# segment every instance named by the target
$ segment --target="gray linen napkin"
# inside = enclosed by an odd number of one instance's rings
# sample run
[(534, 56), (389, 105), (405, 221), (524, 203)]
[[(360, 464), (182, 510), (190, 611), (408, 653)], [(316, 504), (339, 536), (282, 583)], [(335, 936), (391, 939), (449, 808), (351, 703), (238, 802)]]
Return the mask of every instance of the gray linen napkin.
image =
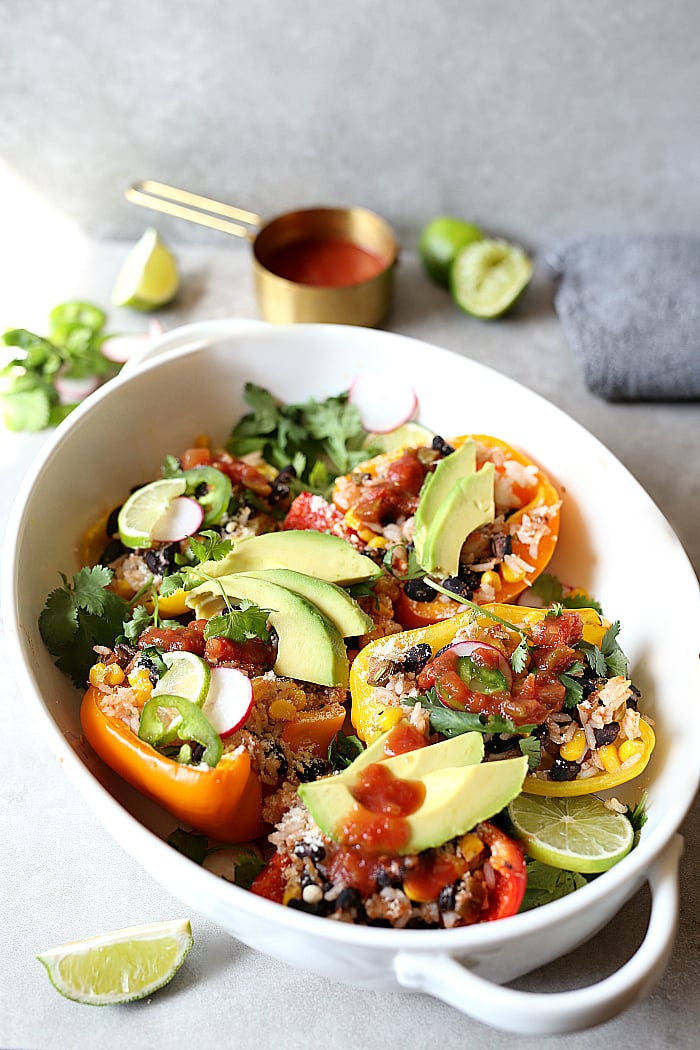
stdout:
[(612, 401), (651, 400), (668, 401), (700, 399), (700, 238), (666, 235), (606, 236), (577, 237), (543, 252), (545, 266), (558, 280), (554, 303), (563, 328), (588, 388), (599, 397)]

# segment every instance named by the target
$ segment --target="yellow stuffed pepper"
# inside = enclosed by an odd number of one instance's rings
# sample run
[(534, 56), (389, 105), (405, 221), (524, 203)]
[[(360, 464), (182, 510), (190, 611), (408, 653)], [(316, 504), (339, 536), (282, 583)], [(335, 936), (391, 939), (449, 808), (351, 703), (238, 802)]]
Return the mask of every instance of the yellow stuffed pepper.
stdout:
[(367, 646), (357, 657), (351, 670), (352, 720), (359, 736), (368, 744), (406, 715), (431, 738), (476, 730), (484, 732), (487, 756), (494, 759), (522, 752), (529, 755), (532, 768), (524, 790), (535, 794), (564, 796), (603, 791), (638, 776), (647, 765), (655, 740), (652, 727), (638, 710), (639, 693), (627, 676), (627, 661), (616, 640), (617, 627), (592, 610), (538, 609), (493, 604), (473, 607), (447, 621), (384, 638)]

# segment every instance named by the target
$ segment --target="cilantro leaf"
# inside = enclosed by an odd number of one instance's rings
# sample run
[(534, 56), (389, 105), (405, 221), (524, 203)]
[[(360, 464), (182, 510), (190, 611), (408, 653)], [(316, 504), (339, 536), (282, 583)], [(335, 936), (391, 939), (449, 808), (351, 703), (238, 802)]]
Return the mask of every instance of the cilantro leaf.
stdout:
[(526, 865), (527, 884), (520, 911), (527, 911), (565, 896), (586, 885), (587, 881), (581, 873), (554, 868), (539, 861), (528, 859)]
[(416, 697), (406, 697), (401, 700), (402, 705), (413, 706), (420, 702), (422, 708), (428, 712), (432, 730), (446, 737), (452, 737), (474, 731), (486, 734), (503, 733), (527, 736), (536, 727), (530, 724), (517, 726), (512, 720), (499, 715), (485, 715), (473, 712), (454, 710), (443, 705), (435, 689), (430, 689), (426, 694)]
[(189, 540), (188, 549), (191, 556), (198, 564), (208, 561), (221, 561), (233, 548), (232, 541), (224, 539), (214, 530), (206, 530), (199, 533), (197, 539), (193, 538)]
[(328, 749), (328, 759), (334, 771), (340, 771), (346, 768), (363, 752), (364, 748), (358, 737), (354, 735), (346, 735), (342, 731), (338, 731), (331, 740)]
[(558, 679), (565, 688), (566, 692), (564, 702), (564, 707), (568, 709), (575, 707), (582, 702), (584, 696), (583, 687), (580, 681), (566, 673), (558, 674)]
[(166, 842), (182, 854), (201, 866), (209, 853), (208, 840), (207, 836), (194, 832), (187, 831), (181, 828), (177, 828), (167, 836)]
[[(424, 578), (425, 572), (419, 564), (413, 545), (397, 544), (386, 550), (382, 560), (383, 567), (396, 579), (403, 581)], [(395, 556), (398, 551), (400, 560), (406, 562), (406, 569), (404, 573), (394, 566)]]
[(529, 647), (525, 636), (521, 635), (520, 641), (518, 645), (511, 655), (510, 663), (513, 670), (516, 674), (522, 672), (527, 665), (529, 657)]
[(638, 803), (634, 807), (627, 805), (626, 815), (630, 821), (635, 833), (635, 845), (638, 839), (640, 831), (647, 821), (648, 815), (646, 810), (647, 806), (648, 798), (647, 792), (644, 792)]
[(606, 630), (599, 648), (584, 640), (578, 641), (576, 648), (584, 654), (591, 668), (597, 676), (602, 678), (620, 676), (627, 678), (629, 667), (627, 657), (616, 640), (620, 629), (620, 624), (617, 620)]
[(179, 477), (184, 474), (180, 461), (176, 456), (169, 454), (165, 456), (161, 469), (161, 475), (163, 479), (169, 479)]
[(204, 630), (204, 638), (221, 637), (237, 642), (242, 642), (248, 639), (259, 638), (266, 642), (270, 640), (270, 633), (268, 627), (269, 610), (262, 609), (248, 600), (242, 600), (239, 607), (230, 609), (227, 613), (213, 617), (208, 620)]
[(528, 758), (528, 771), (532, 774), (539, 766), (541, 758), (541, 742), (537, 737), (531, 736), (522, 736), (518, 742), (520, 752)]
[(124, 620), (129, 614), (129, 604), (107, 588), (113, 577), (112, 571), (101, 566), (82, 569), (72, 577), (72, 582), (62, 575), (64, 586), (51, 592), (39, 617), (39, 628), (42, 639), (60, 669), (69, 675), (78, 687), (84, 686), (90, 666), (95, 662), (94, 645), (111, 645), (122, 630)]
[(533, 593), (537, 595), (546, 607), (556, 603), (568, 609), (592, 608), (602, 615), (602, 608), (596, 600), (582, 590), (565, 596), (562, 584), (557, 577), (549, 573), (543, 573), (529, 586)]
[(280, 404), (267, 389), (248, 383), (244, 389), (244, 398), (252, 410), (242, 417), (232, 431), (226, 449), (236, 457), (255, 450), (261, 452), (266, 461), (281, 469), (292, 463), (297, 475), (296, 486), (323, 495), (338, 475), (348, 473), (361, 461), (373, 455), (373, 450), (363, 446), (367, 435), (355, 406), (350, 403), (346, 392), (320, 401), (312, 399), (300, 404)]

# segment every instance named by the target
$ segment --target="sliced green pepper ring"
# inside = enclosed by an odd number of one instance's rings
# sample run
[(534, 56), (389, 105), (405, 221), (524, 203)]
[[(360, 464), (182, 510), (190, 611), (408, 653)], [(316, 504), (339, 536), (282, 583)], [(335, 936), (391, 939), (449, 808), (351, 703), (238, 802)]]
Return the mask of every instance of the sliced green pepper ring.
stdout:
[[(186, 495), (195, 497), (205, 510), (205, 514), (202, 525), (206, 527), (216, 523), (220, 520), (228, 506), (232, 493), (232, 484), (230, 478), (220, 470), (210, 466), (198, 466), (185, 471), (183, 476), (186, 482)], [(201, 495), (198, 491), (201, 485), (206, 485), (206, 491)]]
[(93, 333), (102, 329), (106, 322), (106, 314), (98, 307), (91, 303), (80, 301), (68, 301), (53, 308), (49, 315), (49, 322), (52, 333), (58, 327), (79, 325), (88, 329)]
[[(215, 767), (221, 758), (223, 749), (221, 740), (208, 720), (197, 705), (181, 697), (168, 694), (161, 694), (149, 699), (142, 709), (138, 732), (138, 737), (154, 747), (165, 746), (176, 740), (187, 741), (194, 741), (205, 748), (201, 760), (211, 767)], [(159, 714), (159, 709), (175, 709), (181, 717), (166, 725)]]

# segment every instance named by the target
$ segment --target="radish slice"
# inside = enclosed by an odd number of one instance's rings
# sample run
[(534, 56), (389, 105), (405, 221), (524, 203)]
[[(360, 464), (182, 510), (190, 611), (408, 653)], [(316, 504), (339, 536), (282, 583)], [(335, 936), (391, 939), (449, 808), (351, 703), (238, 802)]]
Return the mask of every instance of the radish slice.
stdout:
[(65, 404), (82, 401), (97, 389), (101, 384), (102, 380), (98, 377), (94, 376), (90, 376), (78, 378), (71, 378), (59, 375), (55, 378), (55, 386), (62, 402)]
[(114, 363), (123, 364), (133, 356), (139, 355), (149, 348), (160, 333), (155, 334), (145, 333), (130, 333), (108, 337), (101, 345), (101, 351), (103, 356)]
[(500, 671), (504, 677), (507, 690), (512, 689), (513, 675), (511, 666), (499, 649), (489, 644), (475, 641), (466, 640), (458, 642), (446, 647), (442, 652), (450, 650), (460, 657), (471, 657), (478, 666)]
[(253, 691), (250, 679), (238, 669), (227, 667), (212, 667), (209, 689), (201, 711), (222, 739), (228, 737), (244, 724), (249, 715), (253, 705)]
[(182, 496), (172, 500), (166, 512), (157, 521), (151, 532), (152, 540), (167, 542), (173, 542), (184, 539), (194, 534), (201, 526), (204, 516), (204, 510), (197, 500)]
[(375, 433), (389, 433), (413, 418), (417, 412), (418, 400), (414, 389), (408, 384), (386, 374), (364, 373), (356, 377), (349, 389), (349, 402), (357, 408), (362, 423), (366, 430)]

